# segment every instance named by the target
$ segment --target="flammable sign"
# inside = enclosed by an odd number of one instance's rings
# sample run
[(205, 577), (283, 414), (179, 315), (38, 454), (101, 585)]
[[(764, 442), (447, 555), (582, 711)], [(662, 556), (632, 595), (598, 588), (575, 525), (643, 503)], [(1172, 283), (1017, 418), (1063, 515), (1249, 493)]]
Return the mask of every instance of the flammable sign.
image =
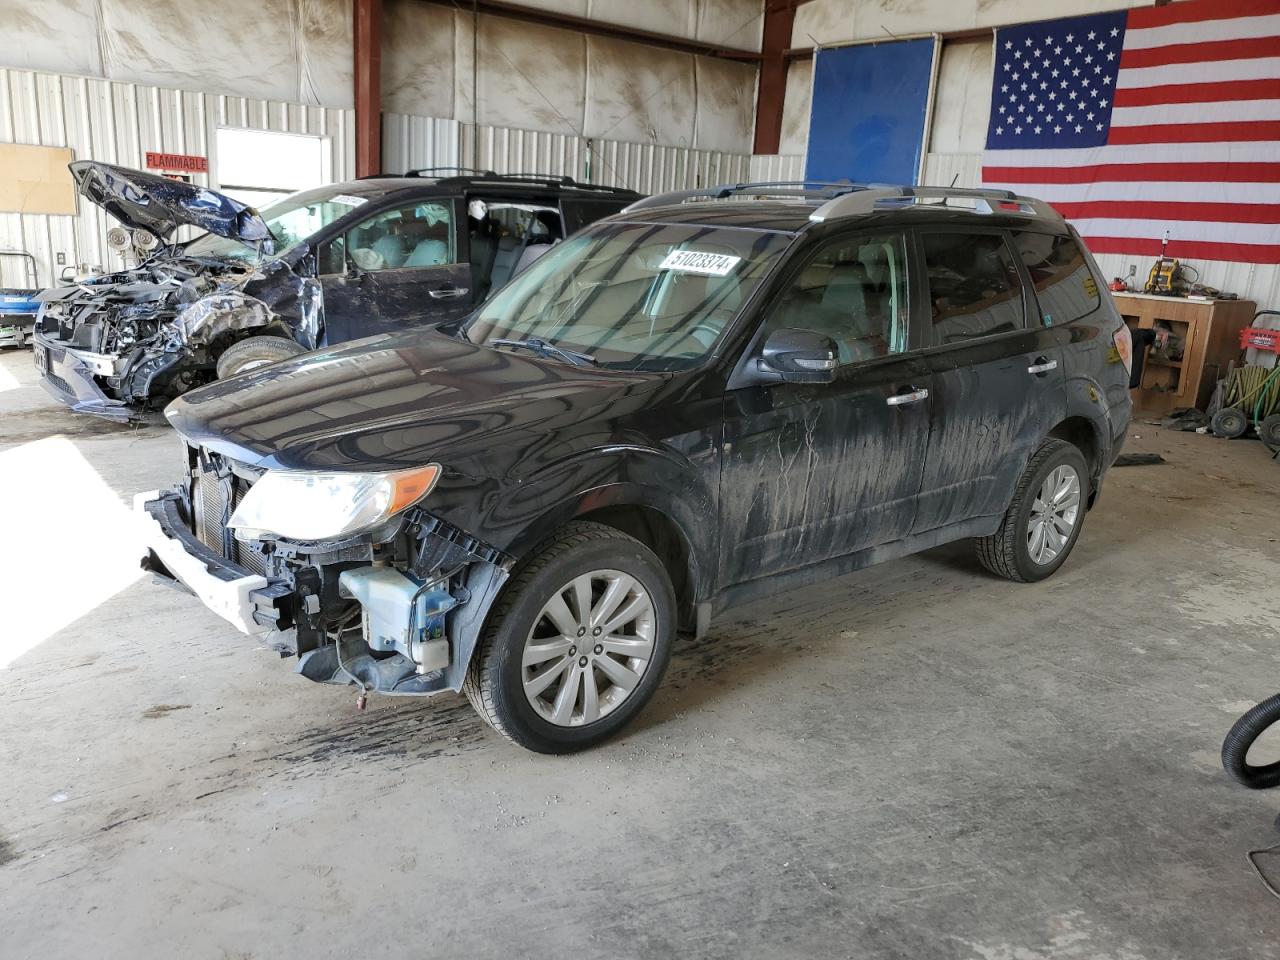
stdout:
[(184, 174), (199, 173), (207, 173), (209, 169), (208, 158), (203, 156), (149, 151), (145, 154), (146, 169), (168, 171)]

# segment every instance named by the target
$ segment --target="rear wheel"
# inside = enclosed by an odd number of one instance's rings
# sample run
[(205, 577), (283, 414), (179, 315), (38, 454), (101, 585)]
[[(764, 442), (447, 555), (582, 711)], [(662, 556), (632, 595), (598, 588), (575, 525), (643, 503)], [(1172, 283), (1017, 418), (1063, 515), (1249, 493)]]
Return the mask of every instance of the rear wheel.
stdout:
[(240, 341), (227, 348), (217, 359), (216, 370), (218, 379), (224, 379), (252, 369), (289, 358), (305, 352), (305, 348), (294, 341), (283, 337), (273, 336), (253, 336)]
[(566, 753), (590, 747), (617, 732), (641, 710), (660, 682), (668, 662), (676, 626), (674, 590), (660, 561), (646, 546), (615, 529), (595, 523), (573, 523), (537, 549), (533, 557), (514, 574), (491, 613), (463, 689), (476, 711), (495, 729), (520, 746), (542, 753)]
[(1086, 463), (1078, 448), (1065, 441), (1050, 438), (1032, 455), (1016, 487), (1013, 498), (996, 533), (976, 541), (978, 560), (991, 572), (1014, 581), (1032, 582), (1047, 578), (1063, 564), (1078, 539), (1086, 511), (1088, 474)]

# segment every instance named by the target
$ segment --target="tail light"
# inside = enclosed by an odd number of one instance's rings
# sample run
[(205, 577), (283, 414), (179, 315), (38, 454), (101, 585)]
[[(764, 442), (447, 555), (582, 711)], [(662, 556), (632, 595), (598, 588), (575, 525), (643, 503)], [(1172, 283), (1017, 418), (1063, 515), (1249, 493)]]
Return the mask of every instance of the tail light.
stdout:
[(1131, 331), (1127, 325), (1122, 322), (1118, 329), (1113, 333), (1113, 342), (1118, 359), (1123, 363), (1127, 373), (1132, 373), (1133, 355), (1133, 343)]

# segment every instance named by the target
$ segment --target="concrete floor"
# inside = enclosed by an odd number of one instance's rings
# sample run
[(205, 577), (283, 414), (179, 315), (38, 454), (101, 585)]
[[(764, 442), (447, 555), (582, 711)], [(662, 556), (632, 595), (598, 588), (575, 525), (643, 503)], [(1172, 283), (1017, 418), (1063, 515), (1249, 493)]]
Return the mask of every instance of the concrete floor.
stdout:
[(26, 353), (0, 355), (0, 571), (9, 628), (0, 642), (0, 796), (0, 953), (5, 957), (796, 957), (1158, 960), (1280, 957), (1280, 908), (1246, 867), (1244, 850), (1272, 842), (1279, 793), (1252, 793), (1227, 781), (1216, 756), (1223, 734), (1242, 709), (1280, 688), (1280, 469), (1257, 443), (1169, 433), (1136, 422), (1129, 449), (1163, 452), (1168, 465), (1115, 470), (1070, 563), (1048, 583), (1021, 587), (985, 576), (957, 545), (739, 610), (703, 641), (679, 647), (668, 680), (638, 724), (609, 746), (571, 758), (531, 756), (490, 734), (461, 698), (374, 702), (359, 715), (351, 691), (312, 685), (188, 598), (135, 576), (118, 497), (166, 484), (177, 474), (177, 444), (163, 425), (135, 430), (63, 413), (38, 388)]

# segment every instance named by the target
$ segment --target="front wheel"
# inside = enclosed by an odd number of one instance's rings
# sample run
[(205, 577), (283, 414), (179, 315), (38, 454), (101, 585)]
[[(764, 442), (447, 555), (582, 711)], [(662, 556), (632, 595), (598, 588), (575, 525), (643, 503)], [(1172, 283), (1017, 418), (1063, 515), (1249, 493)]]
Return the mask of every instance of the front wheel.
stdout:
[(1017, 484), (1013, 498), (996, 533), (976, 541), (978, 560), (991, 572), (1014, 581), (1033, 582), (1049, 577), (1064, 563), (1079, 537), (1086, 510), (1089, 471), (1078, 448), (1065, 441), (1050, 438), (1033, 454)]
[(294, 341), (283, 337), (273, 336), (253, 336), (237, 342), (228, 347), (218, 358), (216, 365), (217, 379), (224, 379), (272, 363), (287, 359), (305, 352), (305, 348)]
[(494, 729), (522, 747), (542, 753), (568, 753), (596, 745), (622, 728), (642, 709), (659, 684), (668, 663), (676, 627), (676, 604), (670, 580), (659, 559), (642, 543), (601, 523), (575, 522), (541, 545), (513, 576), (492, 611), (463, 688), (473, 707)]

